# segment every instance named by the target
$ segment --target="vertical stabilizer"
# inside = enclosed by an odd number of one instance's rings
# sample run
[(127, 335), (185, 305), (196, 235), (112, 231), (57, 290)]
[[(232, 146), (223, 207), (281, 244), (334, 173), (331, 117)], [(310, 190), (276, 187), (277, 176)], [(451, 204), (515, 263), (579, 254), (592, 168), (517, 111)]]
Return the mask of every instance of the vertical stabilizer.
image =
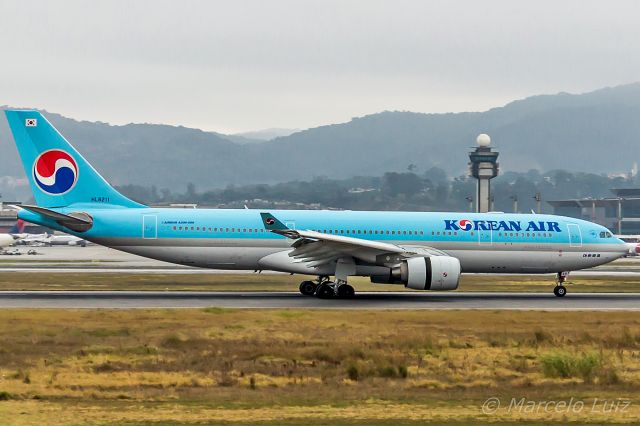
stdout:
[(75, 204), (86, 204), (98, 207), (145, 207), (122, 195), (111, 186), (106, 181), (46, 119), (40, 112), (33, 110), (6, 110), (6, 115), (37, 205), (43, 207), (63, 207)]

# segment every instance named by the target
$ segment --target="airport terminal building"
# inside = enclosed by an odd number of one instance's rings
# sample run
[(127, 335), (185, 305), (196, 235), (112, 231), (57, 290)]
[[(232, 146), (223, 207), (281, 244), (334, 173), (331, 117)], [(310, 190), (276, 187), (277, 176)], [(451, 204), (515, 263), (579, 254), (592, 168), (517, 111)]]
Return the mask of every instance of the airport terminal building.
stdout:
[(547, 201), (554, 209), (554, 214), (578, 218), (586, 220), (600, 224), (608, 228), (614, 233), (620, 235), (640, 235), (640, 188), (625, 188), (623, 189), (612, 189), (613, 197), (602, 198), (598, 199), (591, 198)]

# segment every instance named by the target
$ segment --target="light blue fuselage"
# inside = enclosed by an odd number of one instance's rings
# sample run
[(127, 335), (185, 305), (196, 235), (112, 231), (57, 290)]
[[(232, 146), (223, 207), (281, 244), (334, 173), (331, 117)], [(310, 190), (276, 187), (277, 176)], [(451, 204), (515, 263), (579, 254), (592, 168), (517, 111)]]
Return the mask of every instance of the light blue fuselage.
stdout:
[[(270, 212), (291, 229), (310, 230), (350, 237), (393, 243), (405, 247), (433, 247), (459, 259), (463, 272), (540, 273), (576, 270), (606, 263), (622, 256), (626, 251), (625, 245), (602, 226), (582, 220), (552, 215), (487, 213), (448, 213), (352, 211), (282, 210)], [(310, 268), (292, 261), (284, 256), (273, 258), (274, 254), (281, 253), (290, 247), (291, 240), (265, 230), (258, 210), (146, 208), (96, 208), (90, 204), (57, 209), (64, 213), (82, 211), (92, 216), (94, 223), (90, 231), (73, 233), (91, 241), (121, 250), (169, 262), (215, 269), (265, 269), (312, 274), (333, 272)], [(27, 211), (20, 211), (20, 218), (61, 229), (56, 223)], [(365, 265), (361, 266), (363, 275), (371, 272)], [(466, 224), (466, 231), (458, 224)]]

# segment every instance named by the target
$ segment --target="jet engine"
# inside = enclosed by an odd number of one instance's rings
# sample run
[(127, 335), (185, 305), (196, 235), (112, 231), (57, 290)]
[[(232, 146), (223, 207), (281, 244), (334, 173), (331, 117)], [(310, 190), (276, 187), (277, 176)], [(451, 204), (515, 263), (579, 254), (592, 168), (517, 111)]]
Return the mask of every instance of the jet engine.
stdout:
[(375, 283), (400, 283), (411, 289), (422, 290), (454, 290), (458, 287), (461, 269), (459, 259), (449, 256), (432, 256), (428, 257), (414, 257), (403, 260), (399, 266), (390, 269), (390, 274), (387, 276), (372, 276), (371, 281)]

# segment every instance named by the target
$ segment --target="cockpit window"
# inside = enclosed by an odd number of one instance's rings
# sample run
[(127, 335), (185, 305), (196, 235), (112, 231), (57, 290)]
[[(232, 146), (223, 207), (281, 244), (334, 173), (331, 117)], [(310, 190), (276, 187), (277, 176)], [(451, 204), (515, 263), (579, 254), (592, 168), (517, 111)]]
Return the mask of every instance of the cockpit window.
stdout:
[(599, 233), (600, 238), (610, 238), (612, 237), (612, 233), (603, 231)]

